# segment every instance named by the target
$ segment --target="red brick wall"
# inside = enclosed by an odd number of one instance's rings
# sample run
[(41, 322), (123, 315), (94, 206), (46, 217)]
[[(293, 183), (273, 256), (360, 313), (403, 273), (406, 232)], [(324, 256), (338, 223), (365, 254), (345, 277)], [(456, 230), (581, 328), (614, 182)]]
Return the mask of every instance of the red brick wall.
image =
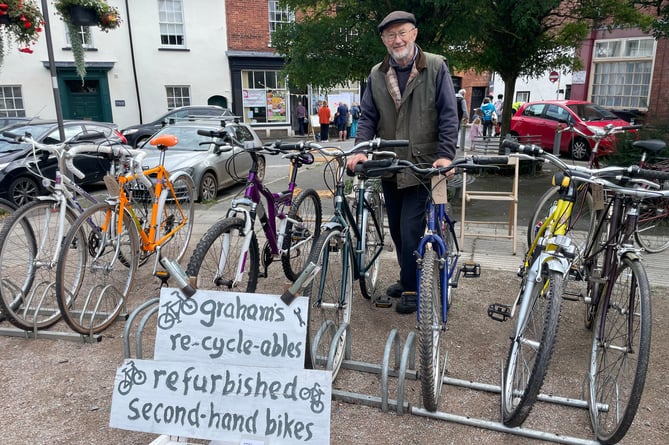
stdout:
[(244, 1), (234, 0), (226, 0), (227, 20), (228, 46), (230, 50), (257, 51), (268, 52), (269, 36), (268, 4), (267, 0), (248, 0)]
[(655, 62), (653, 76), (653, 82), (651, 86), (651, 92), (646, 122), (663, 122), (665, 125), (669, 123), (669, 39), (661, 39), (657, 41)]

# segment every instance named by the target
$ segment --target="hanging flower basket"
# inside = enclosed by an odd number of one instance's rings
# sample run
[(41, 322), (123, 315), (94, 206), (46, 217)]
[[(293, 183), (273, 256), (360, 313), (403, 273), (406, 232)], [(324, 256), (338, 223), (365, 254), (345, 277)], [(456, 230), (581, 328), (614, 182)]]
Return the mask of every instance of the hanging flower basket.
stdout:
[[(85, 58), (85, 51), (83, 47), (83, 42), (81, 34), (81, 27), (97, 26), (102, 31), (107, 32), (120, 26), (121, 21), (120, 14), (117, 8), (109, 5), (105, 0), (55, 0), (54, 5), (57, 12), (66, 25), (69, 37), (77, 73), (83, 81), (86, 75)], [(85, 32), (90, 32), (89, 28), (84, 28)]]
[(95, 9), (76, 5), (72, 5), (68, 7), (68, 11), (72, 24), (76, 26), (97, 26), (100, 22), (97, 11)]
[(28, 53), (33, 53), (31, 46), (36, 43), (42, 28), (44, 21), (41, 11), (37, 5), (31, 0), (0, 0), (0, 66), (2, 63), (3, 57), (9, 47), (10, 42), (17, 43), (19, 52)]

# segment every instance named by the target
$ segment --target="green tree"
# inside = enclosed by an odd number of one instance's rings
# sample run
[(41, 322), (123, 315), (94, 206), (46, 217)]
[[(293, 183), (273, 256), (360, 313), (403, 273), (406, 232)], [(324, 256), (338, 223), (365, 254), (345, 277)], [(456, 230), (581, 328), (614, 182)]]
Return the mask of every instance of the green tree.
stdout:
[(552, 69), (579, 69), (579, 61), (574, 52), (593, 27), (605, 26), (636, 25), (648, 28), (653, 24), (651, 16), (641, 13), (637, 2), (626, 0), (414, 0), (405, 1), (389, 0), (381, 2), (365, 0), (341, 0), (336, 2), (320, 0), (285, 0), (285, 4), (297, 12), (297, 21), (272, 34), (272, 42), (279, 53), (286, 56), (286, 72), (292, 85), (301, 86), (311, 85), (328, 88), (353, 80), (365, 79), (371, 66), (381, 60), (386, 51), (378, 36), (377, 25), (388, 12), (397, 9), (410, 10), (416, 17), (419, 29), (417, 42), (424, 50), (446, 55), (452, 68), (463, 70), (472, 69), (478, 72), (497, 72), (505, 83), (505, 100), (502, 135), (508, 132), (516, 78), (523, 76), (536, 76)]

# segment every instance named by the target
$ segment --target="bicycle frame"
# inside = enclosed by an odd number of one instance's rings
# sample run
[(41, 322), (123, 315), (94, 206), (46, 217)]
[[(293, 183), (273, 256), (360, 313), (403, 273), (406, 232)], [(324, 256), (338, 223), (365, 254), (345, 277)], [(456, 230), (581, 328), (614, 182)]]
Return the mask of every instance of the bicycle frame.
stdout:
[[(417, 249), (418, 261), (421, 261), (425, 253), (426, 245), (429, 243), (436, 247), (436, 251), (443, 264), (448, 262), (443, 260), (447, 255), (451, 255), (446, 244), (443, 239), (443, 230), (445, 229), (450, 231), (454, 241), (455, 251), (451, 269), (440, 267), (441, 297), (442, 323), (441, 330), (446, 330), (447, 321), (449, 306), (449, 301), (448, 294), (450, 291), (451, 278), (455, 275), (460, 254), (458, 242), (455, 233), (454, 225), (447, 212), (445, 204), (435, 204), (430, 200), (427, 211), (427, 229), (426, 233), (420, 241)], [(421, 268), (417, 269), (417, 285), (420, 286), (421, 278)], [(417, 303), (417, 319), (420, 320), (420, 302)]]
[[(252, 167), (249, 171), (244, 197), (232, 200), (230, 209), (228, 209), (226, 217), (241, 217), (244, 222), (244, 240), (235, 276), (235, 282), (241, 281), (246, 264), (244, 260), (249, 248), (254, 231), (255, 220), (259, 219), (271, 254), (276, 257), (284, 252), (282, 248), (285, 232), (285, 228), (288, 222), (298, 223), (294, 220), (289, 220), (287, 211), (292, 205), (296, 186), (297, 172), (303, 161), (299, 158), (299, 154), (290, 155), (291, 165), (287, 191), (276, 193), (270, 191), (264, 183), (257, 177), (258, 161), (258, 154), (250, 150), (252, 161)], [(225, 254), (220, 256), (218, 270), (224, 270), (229, 255)], [(278, 231), (276, 222), (277, 218), (282, 222)], [(267, 209), (263, 203), (263, 198), (267, 205)], [(298, 246), (303, 243), (294, 245)]]
[[(145, 170), (140, 173), (131, 173), (127, 175), (123, 175), (118, 178), (120, 189), (118, 200), (119, 210), (119, 214), (126, 212), (130, 214), (137, 227), (141, 242), (142, 250), (152, 252), (168, 240), (186, 224), (185, 220), (161, 237), (156, 239), (159, 225), (161, 224), (162, 208), (159, 208), (159, 201), (155, 198), (160, 196), (164, 193), (170, 193), (174, 196), (177, 196), (172, 184), (168, 179), (169, 174), (163, 165), (165, 153), (163, 150), (160, 157), (160, 164), (153, 168)], [(147, 177), (156, 174), (156, 181), (155, 186), (146, 187), (150, 192), (153, 202), (148, 234), (142, 229), (138, 219), (133, 209), (124, 187), (130, 182), (138, 180), (144, 184), (150, 184)], [(123, 219), (118, 218), (117, 225), (117, 232), (121, 234)], [(178, 201), (175, 201), (180, 213), (183, 215), (183, 211)]]

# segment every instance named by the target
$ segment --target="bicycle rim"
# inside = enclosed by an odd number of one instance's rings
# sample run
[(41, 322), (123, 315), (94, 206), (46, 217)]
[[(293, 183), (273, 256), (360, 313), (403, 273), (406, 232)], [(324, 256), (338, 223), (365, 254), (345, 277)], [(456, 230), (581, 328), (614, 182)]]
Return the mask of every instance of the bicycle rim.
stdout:
[(669, 248), (669, 199), (665, 198), (656, 198), (643, 201), (641, 206), (637, 229), (635, 233), (635, 237), (639, 245), (649, 253), (659, 253)]
[[(24, 330), (45, 329), (57, 323), (61, 317), (56, 298), (55, 284), (56, 280), (56, 262), (59, 247), (62, 241), (59, 237), (60, 206), (57, 201), (33, 201), (17, 210), (7, 222), (0, 237), (3, 241), (0, 250), (0, 306), (7, 319), (17, 327)], [(68, 208), (65, 212), (65, 225), (62, 229), (63, 235), (67, 232), (77, 216)]]
[(364, 231), (363, 235), (364, 252), (361, 258), (361, 269), (360, 286), (363, 297), (367, 299), (371, 299), (375, 296), (377, 289), (378, 276), (380, 269), (380, 256), (382, 252), (384, 244), (384, 222), (385, 218), (383, 202), (378, 192), (372, 191), (368, 193), (366, 207), (368, 209), (363, 216), (362, 227)]
[(525, 318), (516, 320), (521, 327), (518, 334), (511, 342), (502, 385), (502, 409), (503, 421), (506, 426), (513, 427), (521, 425), (526, 419), (536, 400), (544, 380), (555, 342), (561, 308), (563, 277), (561, 273), (550, 271), (542, 273), (534, 284)]
[(307, 329), (307, 352), (304, 363), (308, 369), (331, 370), (333, 381), (336, 377), (346, 354), (346, 346), (348, 339), (348, 324), (350, 323), (352, 295), (352, 263), (349, 251), (345, 247), (348, 240), (339, 230), (325, 230), (316, 241), (309, 260), (321, 268), (303, 294), (309, 298), (309, 311)]
[[(617, 271), (608, 305), (599, 309), (593, 337), (590, 370), (590, 409), (591, 421), (597, 437), (601, 442), (609, 444), (616, 443), (622, 439), (633, 422), (644, 388), (650, 352), (651, 332), (651, 308), (649, 283), (642, 265), (639, 261), (625, 257)], [(600, 329), (602, 322), (606, 323), (603, 331)]]
[(288, 216), (289, 219), (298, 221), (298, 223), (287, 222), (286, 231), (283, 243), (284, 254), (282, 256), (282, 263), (285, 275), (291, 281), (295, 281), (306, 265), (315, 239), (319, 236), (320, 232), (322, 216), (322, 206), (318, 194), (312, 189), (305, 189), (295, 199)]
[(160, 255), (178, 262), (184, 255), (188, 247), (194, 223), (194, 184), (190, 176), (183, 174), (179, 174), (170, 179), (174, 194), (168, 187), (161, 196), (159, 207), (162, 211), (158, 223), (158, 232), (157, 237), (161, 238), (176, 230), (166, 243), (161, 246)]
[[(189, 261), (186, 271), (187, 275), (194, 278), (198, 289), (229, 291), (255, 292), (257, 284), (259, 271), (259, 253), (257, 240), (253, 232), (247, 251), (242, 255), (244, 244), (244, 221), (237, 218), (226, 218), (217, 222), (209, 229), (198, 243)], [(237, 273), (240, 268), (240, 260), (242, 276), (238, 278)]]
[(75, 222), (64, 242), (59, 259), (56, 288), (59, 306), (64, 319), (73, 330), (83, 335), (90, 335), (100, 333), (113, 323), (124, 308), (138, 264), (138, 240), (136, 227), (128, 214), (124, 213), (120, 234), (118, 230), (118, 215), (116, 206), (105, 203), (101, 203), (88, 208)]
[(439, 257), (428, 243), (422, 261), (422, 268), (420, 272), (420, 287), (419, 294), (420, 314), (418, 322), (419, 328), (419, 344), (421, 388), (424, 408), (431, 412), (437, 411), (442, 383), (442, 368), (440, 339), (442, 330), (441, 315), (442, 311), (441, 290), (441, 280), (439, 264)]

